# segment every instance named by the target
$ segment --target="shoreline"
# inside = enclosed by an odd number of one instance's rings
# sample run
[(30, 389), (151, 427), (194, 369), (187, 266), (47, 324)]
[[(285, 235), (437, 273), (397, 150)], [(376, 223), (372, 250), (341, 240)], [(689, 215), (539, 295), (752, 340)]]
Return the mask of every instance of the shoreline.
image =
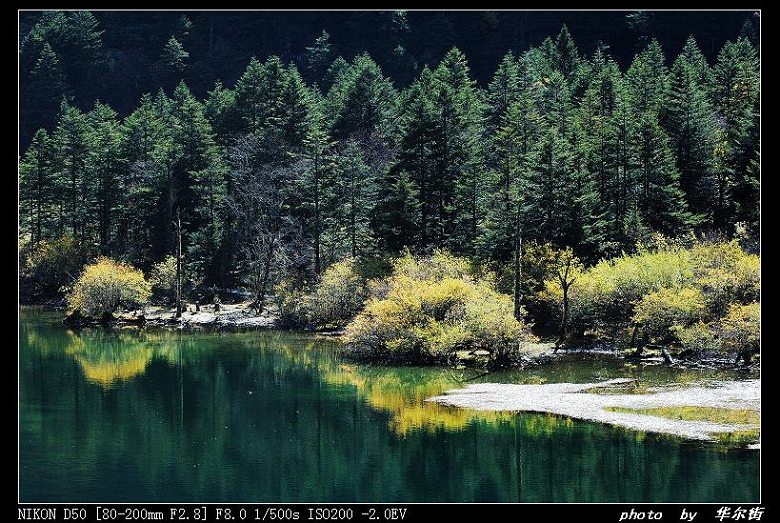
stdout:
[[(251, 301), (232, 304), (221, 304), (217, 312), (212, 304), (200, 306), (200, 310), (196, 312), (194, 303), (186, 303), (180, 319), (175, 317), (175, 308), (153, 305), (138, 310), (117, 312), (106, 320), (81, 316), (68, 316), (63, 318), (62, 323), (69, 328), (77, 329), (94, 327), (123, 328), (131, 327), (188, 330), (195, 332), (209, 329), (232, 330), (286, 330), (306, 332), (312, 336), (338, 340), (342, 331), (338, 330), (325, 331), (290, 329), (280, 326), (278, 310), (271, 302), (258, 315), (251, 306)], [(674, 368), (697, 368), (743, 370), (749, 373), (758, 373), (760, 369), (760, 356), (749, 365), (735, 365), (732, 358), (675, 359), (672, 363), (667, 362), (661, 352), (653, 349), (646, 349), (640, 358), (634, 355), (634, 351), (618, 348), (609, 340), (600, 340), (589, 344), (579, 344), (554, 350), (555, 345), (552, 341), (523, 342), (523, 351), (510, 364), (490, 370), (520, 369), (544, 365), (553, 365), (561, 361), (602, 357), (618, 359), (641, 365), (663, 365)], [(342, 356), (357, 363), (399, 366), (417, 366), (452, 367), (460, 365), (477, 368), (487, 368), (479, 359), (483, 354), (479, 351), (460, 351), (454, 360), (409, 361), (392, 358), (376, 359), (344, 349)], [(36, 304), (23, 306), (38, 309), (64, 312), (62, 308)]]
[(73, 328), (112, 326), (123, 327), (127, 326), (190, 329), (196, 330), (209, 327), (244, 329), (273, 329), (278, 328), (278, 314), (272, 305), (267, 306), (261, 314), (256, 313), (249, 302), (244, 302), (235, 304), (221, 304), (216, 311), (214, 305), (202, 305), (197, 312), (195, 304), (186, 303), (180, 318), (176, 317), (175, 308), (160, 306), (148, 306), (143, 309), (119, 312), (106, 319), (91, 318), (73, 314), (63, 319), (63, 323), (67, 326)]

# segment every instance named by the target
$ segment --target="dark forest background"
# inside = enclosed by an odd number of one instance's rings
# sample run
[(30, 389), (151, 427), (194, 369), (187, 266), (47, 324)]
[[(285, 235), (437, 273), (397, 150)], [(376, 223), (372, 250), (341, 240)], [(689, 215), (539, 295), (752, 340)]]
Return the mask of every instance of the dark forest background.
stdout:
[(661, 236), (681, 241), (739, 239), (746, 249), (757, 252), (760, 220), (760, 56), (757, 14), (749, 12), (526, 12), (162, 13), (59, 11), (21, 14), (21, 76), (20, 255), (36, 296), (56, 295), (96, 256), (110, 256), (149, 272), (168, 266), (179, 251), (188, 290), (252, 288), (259, 301), (280, 281), (307, 291), (328, 267), (345, 258), (358, 259), (369, 275), (386, 271), (388, 260), (407, 250), (420, 255), (442, 248), (502, 275), (502, 291), (521, 295), (522, 260), (535, 258), (534, 245), (569, 250), (587, 264), (633, 252)]
[[(295, 62), (307, 82), (314, 82), (320, 72), (310, 66), (311, 51), (324, 30), (329, 36), (331, 60), (340, 55), (347, 60), (366, 51), (399, 89), (409, 85), (425, 65), (435, 67), (451, 47), (458, 47), (469, 59), (472, 75), (482, 85), (487, 85), (506, 51), (520, 53), (538, 45), (567, 25), (582, 54), (590, 55), (601, 47), (623, 68), (652, 39), (656, 37), (669, 57), (677, 56), (689, 35), (694, 37), (708, 61), (713, 61), (724, 43), (745, 31), (757, 39), (759, 15), (749, 12), (376, 12), (96, 12), (89, 15), (67, 16), (63, 13), (22, 12), (20, 16), (21, 56), (21, 146), (24, 151), (37, 128), (52, 126), (59, 110), (59, 100), (47, 100), (52, 107), (40, 107), (36, 95), (42, 88), (31, 75), (45, 41), (50, 44), (60, 61), (72, 102), (82, 110), (90, 110), (96, 99), (108, 104), (123, 116), (135, 109), (142, 94), (172, 87), (182, 78), (196, 97), (203, 98), (217, 80), (230, 86), (240, 77), (252, 56), (264, 61), (267, 56), (278, 55), (284, 63)], [(175, 38), (186, 55), (183, 65), (168, 63), (170, 38)]]

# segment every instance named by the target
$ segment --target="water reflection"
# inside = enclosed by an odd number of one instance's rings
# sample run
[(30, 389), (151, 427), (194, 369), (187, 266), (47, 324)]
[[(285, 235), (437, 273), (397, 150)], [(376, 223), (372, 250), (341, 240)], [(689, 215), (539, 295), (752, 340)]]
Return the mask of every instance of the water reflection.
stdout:
[[(244, 345), (260, 350), (279, 352), (289, 363), (319, 372), (321, 381), (330, 385), (350, 385), (356, 388), (358, 397), (375, 409), (391, 415), (388, 427), (401, 436), (413, 430), (461, 430), (474, 421), (493, 423), (511, 418), (509, 413), (483, 412), (455, 408), (425, 401), (425, 399), (458, 387), (481, 373), (474, 371), (426, 368), (379, 368), (340, 363), (332, 359), (319, 357), (316, 350), (334, 350), (331, 343), (294, 338), (278, 333), (263, 333), (258, 337), (245, 334), (236, 335)], [(183, 346), (193, 347), (192, 337), (169, 331), (147, 331), (135, 329), (115, 330), (91, 328), (78, 331), (67, 330), (68, 343), (64, 352), (77, 362), (87, 380), (106, 389), (118, 386), (144, 373), (153, 359), (161, 359), (172, 365), (187, 365), (187, 359), (182, 354)]]
[(375, 368), (344, 364), (334, 368), (323, 369), (322, 377), (327, 383), (350, 384), (355, 386), (359, 396), (375, 409), (391, 414), (389, 426), (396, 434), (404, 435), (413, 430), (425, 430), (431, 432), (441, 429), (451, 431), (463, 429), (471, 423), (477, 421), (491, 424), (511, 419), (510, 413), (486, 412), (460, 409), (424, 401), (447, 390), (460, 387), (468, 379), (474, 377), (475, 372), (455, 371), (444, 369), (416, 368)]
[(138, 340), (138, 335), (119, 332), (109, 332), (90, 329), (77, 334), (68, 330), (69, 342), (64, 352), (74, 358), (81, 368), (87, 380), (95, 383), (105, 388), (109, 388), (120, 382), (127, 381), (145, 372), (154, 355), (153, 348), (142, 340)]
[[(49, 317), (25, 314), (20, 325), (20, 489), (22, 501), (257, 501), (634, 501), (752, 501), (758, 498), (758, 453), (726, 452), (709, 446), (638, 434), (552, 416), (530, 414), (514, 415), (463, 411), (422, 401), (475, 376), (473, 372), (442, 369), (388, 368), (346, 364), (335, 356), (331, 343), (288, 333), (186, 333), (87, 330), (69, 333)], [(605, 369), (601, 364), (485, 376), (484, 380), (590, 380)], [(642, 379), (655, 379), (651, 370)], [(612, 369), (610, 373), (639, 371)]]

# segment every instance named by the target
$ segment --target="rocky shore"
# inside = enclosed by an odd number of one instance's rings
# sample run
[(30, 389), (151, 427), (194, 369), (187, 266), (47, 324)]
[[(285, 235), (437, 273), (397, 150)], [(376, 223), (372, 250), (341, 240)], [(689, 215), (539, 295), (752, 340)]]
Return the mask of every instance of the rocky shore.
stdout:
[(67, 325), (74, 328), (108, 324), (120, 326), (142, 326), (184, 328), (206, 328), (210, 327), (221, 328), (272, 328), (276, 327), (278, 316), (274, 307), (270, 306), (265, 308), (262, 313), (258, 314), (249, 301), (235, 304), (205, 305), (198, 307), (194, 304), (186, 304), (180, 318), (176, 317), (175, 309), (168, 307), (148, 306), (141, 310), (120, 312), (106, 318), (92, 318), (83, 316), (77, 313), (69, 315), (63, 322)]

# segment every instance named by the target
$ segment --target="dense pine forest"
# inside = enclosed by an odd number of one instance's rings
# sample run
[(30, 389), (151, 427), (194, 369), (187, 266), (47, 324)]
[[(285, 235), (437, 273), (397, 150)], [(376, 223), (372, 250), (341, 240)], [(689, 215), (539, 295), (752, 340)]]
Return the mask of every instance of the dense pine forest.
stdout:
[[(369, 278), (389, 273), (388, 260), (406, 251), (423, 256), (440, 248), (496, 275), (498, 290), (515, 296), (515, 317), (527, 296), (542, 289), (549, 274), (536, 274), (533, 257), (575, 260), (584, 265), (627, 254), (662, 237), (687, 242), (737, 240), (747, 252), (759, 250), (759, 68), (756, 21), (752, 13), (729, 13), (721, 27), (732, 27), (717, 49), (703, 49), (693, 35), (671, 50), (658, 35), (674, 42), (681, 24), (664, 33), (660, 13), (616, 13), (633, 41), (616, 50), (587, 30), (588, 51), (581, 49), (565, 24), (533, 46), (506, 51), (493, 71), (477, 82), (469, 56), (456, 46), (435, 54), (447, 32), (431, 34), (433, 52), (407, 51), (401, 44), (411, 25), (405, 13), (383, 13), (389, 48), (340, 55), (328, 32), (314, 30), (302, 52), (247, 57), (235, 81), (217, 82), (200, 96), (189, 87), (194, 81), (201, 92), (206, 62), (191, 63), (189, 50), (218, 45), (202, 26), (206, 20), (223, 23), (218, 14), (177, 15), (154, 61), (143, 65), (139, 75), (115, 77), (110, 83), (88, 84), (112, 56), (103, 45), (111, 36), (91, 12), (55, 12), (23, 16), (21, 50), (22, 86), (21, 133), (31, 135), (20, 162), (20, 254), (23, 259), (23, 298), (42, 299), (73, 283), (83, 264), (100, 256), (121, 260), (151, 275), (170, 274), (180, 251), (186, 294), (203, 299), (247, 290), (261, 307), (273, 291), (307, 292), (336, 261), (359, 260), (361, 274)], [(126, 98), (140, 88), (145, 90), (129, 109)], [(115, 28), (119, 14), (103, 14), (104, 22)], [(103, 100), (113, 98), (123, 107), (122, 114)], [(146, 20), (159, 31), (160, 17)], [(384, 68), (372, 56), (381, 55)]]

